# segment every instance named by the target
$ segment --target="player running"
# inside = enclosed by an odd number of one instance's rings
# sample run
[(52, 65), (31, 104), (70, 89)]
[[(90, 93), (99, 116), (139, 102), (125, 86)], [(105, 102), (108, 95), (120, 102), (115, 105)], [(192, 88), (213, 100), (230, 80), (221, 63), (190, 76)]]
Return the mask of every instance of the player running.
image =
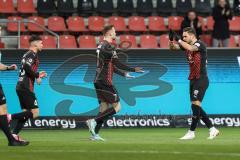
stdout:
[[(12, 134), (9, 127), (9, 122), (7, 116), (7, 111), (6, 98), (3, 91), (2, 86), (0, 83), (0, 127), (6, 136), (8, 140), (8, 145), (11, 146), (25, 146), (29, 144), (29, 143), (24, 141), (18, 140), (15, 139)], [(17, 68), (18, 67), (14, 64), (10, 66), (5, 65), (1, 63), (0, 64), (0, 69), (1, 71), (16, 70)]]
[(91, 137), (92, 140), (100, 140), (104, 141), (104, 139), (99, 136), (99, 131), (106, 120), (111, 116), (115, 114), (120, 111), (120, 99), (117, 91), (113, 85), (112, 81), (113, 73), (116, 73), (123, 76), (127, 77), (129, 76), (128, 72), (144, 72), (140, 67), (132, 68), (125, 65), (120, 62), (118, 58), (115, 46), (113, 45), (113, 41), (116, 37), (115, 29), (113, 25), (108, 25), (103, 29), (103, 33), (104, 39), (100, 44), (96, 50), (98, 59), (97, 60), (97, 68), (95, 80), (94, 84), (100, 105), (99, 107), (100, 109), (99, 113), (94, 119), (90, 119), (86, 121), (86, 123), (92, 136)]
[[(204, 122), (209, 129), (209, 135), (208, 139), (214, 139), (218, 134), (219, 136), (219, 130), (218, 130), (214, 127), (213, 126), (208, 116), (201, 106), (201, 103), (204, 97), (206, 91), (209, 85), (209, 82), (207, 72), (207, 50), (205, 44), (201, 41), (196, 39), (196, 33), (194, 29), (190, 27), (186, 27), (188, 28), (184, 28), (182, 36), (183, 40), (176, 33), (171, 30), (170, 29), (169, 36), (169, 46), (171, 50), (177, 50), (182, 49), (186, 51), (186, 54), (190, 68), (190, 74), (188, 79), (190, 80), (190, 96), (192, 112), (192, 120), (191, 124), (190, 129), (182, 138), (179, 139), (183, 140), (187, 140), (194, 139), (195, 137), (195, 132), (194, 132), (200, 119)], [(174, 38), (176, 40), (178, 44), (173, 43)]]
[(7, 117), (11, 120), (17, 120), (17, 124), (13, 130), (13, 134), (15, 138), (20, 139), (18, 135), (19, 133), (22, 129), (26, 121), (29, 119), (35, 118), (39, 116), (39, 109), (37, 100), (34, 91), (34, 83), (36, 79), (38, 85), (40, 85), (43, 77), (44, 79), (47, 75), (45, 71), (38, 72), (39, 61), (38, 54), (42, 49), (43, 48), (42, 39), (38, 36), (32, 36), (29, 40), (30, 47), (28, 51), (23, 55), (21, 62), (21, 67), (19, 73), (19, 79), (16, 87), (16, 91), (20, 102), (21, 107), (23, 112), (15, 114), (10, 115)]

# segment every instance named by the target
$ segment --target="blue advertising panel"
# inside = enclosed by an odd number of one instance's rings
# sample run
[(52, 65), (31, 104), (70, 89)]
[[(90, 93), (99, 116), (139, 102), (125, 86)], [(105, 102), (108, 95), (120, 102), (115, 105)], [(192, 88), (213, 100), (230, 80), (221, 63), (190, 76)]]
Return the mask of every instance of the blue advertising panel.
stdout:
[[(114, 83), (120, 95), (122, 108), (118, 115), (186, 115), (190, 114), (189, 83), (188, 79), (189, 70), (186, 58), (184, 52), (174, 52), (167, 50), (130, 50), (126, 51), (119, 51), (119, 56), (122, 62), (126, 63), (132, 67), (137, 66), (145, 68), (145, 73), (141, 74), (137, 73), (131, 73), (135, 78), (128, 79), (114, 74)], [(76, 116), (95, 115), (98, 111), (98, 103), (93, 85), (96, 67), (96, 63), (95, 50), (45, 50), (40, 53), (40, 65), (39, 70), (44, 70), (48, 73), (48, 77), (42, 81), (41, 86), (35, 85), (35, 92), (39, 102), (41, 116)], [(240, 114), (240, 106), (238, 102), (240, 96), (239, 92), (240, 88), (240, 50), (235, 49), (231, 50), (227, 49), (216, 50), (210, 49), (208, 52), (208, 72), (210, 84), (203, 101), (203, 106), (209, 114)], [(18, 71), (0, 72), (0, 81), (2, 85), (7, 99), (8, 109), (11, 114), (20, 111), (20, 105), (15, 91), (15, 87), (18, 79)], [(21, 57), (25, 51), (23, 50), (1, 50), (1, 59), (2, 63), (9, 64), (15, 63), (20, 67)]]

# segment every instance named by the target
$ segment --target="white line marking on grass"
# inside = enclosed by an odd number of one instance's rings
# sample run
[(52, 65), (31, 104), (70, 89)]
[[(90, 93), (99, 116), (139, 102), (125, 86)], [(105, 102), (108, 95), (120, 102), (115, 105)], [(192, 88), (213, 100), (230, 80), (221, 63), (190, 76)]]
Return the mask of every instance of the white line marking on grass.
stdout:
[[(213, 156), (227, 156), (236, 157), (240, 157), (240, 153), (228, 153), (214, 152), (210, 153), (204, 152), (186, 152), (176, 151), (170, 152), (166, 151), (148, 150), (104, 150), (96, 151), (90, 150), (92, 151), (86, 150), (43, 150), (39, 149), (41, 150), (23, 150), (20, 152), (26, 153), (24, 152), (31, 153), (112, 153), (129, 154), (127, 153), (134, 154), (173, 154), (178, 155), (183, 154), (192, 155), (196, 155)], [(0, 153), (13, 152), (15, 152), (11, 150), (2, 149), (1, 148)]]

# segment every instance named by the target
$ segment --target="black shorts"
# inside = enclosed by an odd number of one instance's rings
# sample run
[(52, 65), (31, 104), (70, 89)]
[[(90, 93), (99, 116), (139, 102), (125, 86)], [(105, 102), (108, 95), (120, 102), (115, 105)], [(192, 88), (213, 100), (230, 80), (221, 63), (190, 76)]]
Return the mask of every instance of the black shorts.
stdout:
[(34, 93), (28, 90), (24, 89), (23, 90), (17, 89), (16, 91), (20, 102), (21, 108), (24, 109), (29, 110), (38, 108), (38, 103), (36, 97)]
[(120, 101), (120, 99), (117, 91), (113, 85), (107, 85), (101, 82), (95, 82), (94, 84), (96, 91), (97, 97), (100, 103), (101, 102), (112, 103), (116, 103)]
[(0, 83), (0, 105), (2, 105), (6, 104), (6, 98), (1, 85)]
[(206, 91), (209, 85), (209, 81), (207, 76), (202, 76), (198, 79), (190, 80), (190, 100), (193, 101), (198, 101), (202, 102), (203, 99)]

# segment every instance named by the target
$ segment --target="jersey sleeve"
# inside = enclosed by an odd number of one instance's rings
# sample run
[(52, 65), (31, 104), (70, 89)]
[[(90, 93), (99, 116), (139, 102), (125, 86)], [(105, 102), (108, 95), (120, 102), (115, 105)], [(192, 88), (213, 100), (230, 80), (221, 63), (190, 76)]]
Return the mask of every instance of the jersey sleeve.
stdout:
[(35, 59), (36, 59), (34, 55), (30, 55), (26, 57), (23, 59), (23, 68), (28, 75), (33, 78), (39, 78), (39, 72), (35, 72), (33, 68), (34, 67)]
[(126, 71), (133, 72), (135, 72), (135, 68), (132, 68), (120, 62), (118, 57), (116, 51), (113, 52), (113, 56), (112, 59), (113, 57), (112, 61), (113, 59), (113, 64), (119, 69)]
[(204, 44), (200, 42), (196, 42), (195, 44), (194, 42), (194, 46), (195, 46), (199, 49), (197, 50), (201, 52), (204, 51), (206, 47), (205, 46)]
[(127, 73), (119, 69), (115, 66), (114, 67), (114, 73), (115, 73), (124, 77), (125, 77), (126, 74)]

